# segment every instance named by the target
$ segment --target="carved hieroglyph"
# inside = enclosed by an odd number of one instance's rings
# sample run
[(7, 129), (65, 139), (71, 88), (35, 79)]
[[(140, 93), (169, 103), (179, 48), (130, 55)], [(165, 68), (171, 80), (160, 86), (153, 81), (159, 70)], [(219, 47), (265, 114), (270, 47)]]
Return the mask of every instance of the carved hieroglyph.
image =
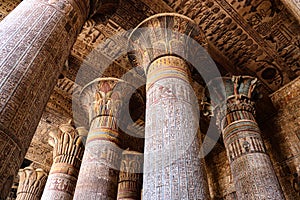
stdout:
[(13, 178), (18, 170), (24, 157), (44, 108), (55, 85), (59, 74), (70, 52), (70, 50), (82, 26), (86, 20), (90, 11), (90, 1), (60, 0), (46, 0), (44, 1), (34, 0), (23, 2), (6, 17), (1, 22), (0, 27), (1, 31), (0, 36), (0, 100), (0, 141), (1, 145), (0, 150), (0, 198), (5, 198), (12, 183), (10, 182)]
[(188, 55), (194, 49), (189, 49), (186, 43), (186, 37), (179, 37), (180, 34), (189, 36), (202, 44), (206, 44), (202, 34), (193, 21), (184, 16), (172, 13), (163, 13), (151, 17), (142, 22), (133, 32), (130, 39), (130, 45), (133, 45), (134, 51), (129, 54), (129, 58), (134, 65), (140, 67), (144, 67), (147, 80), (146, 92), (147, 90), (146, 115), (144, 164), (143, 191), (143, 199), (148, 200), (171, 199), (210, 199), (209, 195), (204, 162), (200, 155), (200, 145), (201, 141), (199, 135), (199, 114), (197, 111), (198, 106), (196, 97), (190, 82), (190, 75), (188, 63), (178, 56)]
[(122, 152), (122, 160), (121, 164), (120, 169), (118, 184), (118, 194), (117, 199), (120, 200), (140, 200), (141, 198), (142, 181), (143, 163), (143, 155), (142, 153), (126, 150)]
[[(278, 177), (284, 193), (286, 200), (300, 199), (300, 151), (300, 133), (299, 129), (300, 119), (300, 98), (299, 94), (300, 88), (300, 76), (298, 78), (289, 83), (279, 90), (278, 90), (270, 96), (273, 104), (277, 111), (276, 116), (269, 122), (266, 124), (271, 127), (267, 129), (270, 137), (268, 137), (272, 142), (266, 144), (267, 148), (273, 150), (271, 158), (274, 163), (276, 173)], [(280, 155), (285, 155), (281, 157)]]
[(17, 0), (13, 1), (9, 0), (2, 0), (0, 6), (0, 21), (8, 15), (20, 2), (21, 4), (21, 0)]
[(19, 177), (19, 184), (17, 192), (17, 196), (16, 200), (40, 200), (47, 178), (47, 174), (43, 169), (37, 168), (39, 169), (34, 169), (34, 168), (30, 166), (23, 169), (20, 169), (18, 173)]
[(89, 118), (90, 127), (86, 143), (85, 151), (74, 196), (74, 200), (91, 199), (100, 199), (115, 200), (117, 197), (117, 192), (119, 171), (122, 155), (122, 149), (120, 148), (122, 141), (119, 129), (120, 123), (123, 119), (122, 110), (128, 106), (131, 92), (135, 90), (131, 85), (124, 81), (114, 78), (100, 78), (93, 81), (83, 88), (81, 95), (81, 99), (82, 105), (88, 114)]
[[(257, 78), (253, 78), (248, 76), (234, 76), (231, 78), (227, 77), (213, 80), (210, 84), (210, 87), (214, 88), (210, 94), (211, 103), (217, 118), (217, 123), (222, 132), (224, 143), (229, 161), (238, 199), (247, 199), (251, 200), (264, 199), (284, 199), (281, 188), (279, 184), (276, 176), (269, 156), (266, 151), (265, 147), (263, 143), (258, 125), (255, 120), (255, 110), (254, 106), (255, 100), (258, 96), (257, 91)], [(220, 90), (219, 86), (224, 83), (225, 90)]]
[[(299, 34), (300, 28), (299, 23), (286, 9), (279, 0), (257, 0), (253, 1), (249, 0), (203, 0), (199, 1), (189, 0), (165, 0), (176, 12), (183, 14), (196, 21), (202, 29), (212, 46), (212, 50), (216, 56), (212, 57), (220, 63), (225, 66), (227, 70), (236, 74), (245, 74), (250, 75), (254, 74), (268, 87), (269, 91), (275, 91), (299, 75), (300, 71), (300, 63), (299, 58), (300, 52), (299, 39)], [(299, 16), (299, 0), (282, 0), (286, 4), (290, 4)]]
[(49, 176), (43, 193), (42, 200), (53, 200), (57, 199), (72, 200), (82, 159), (84, 151), (84, 146), (85, 138), (88, 132), (83, 128), (79, 128), (75, 129), (70, 123), (68, 124), (64, 124), (59, 127), (59, 129), (51, 131), (49, 135), (53, 138), (49, 142), (53, 148), (53, 164), (49, 173)]

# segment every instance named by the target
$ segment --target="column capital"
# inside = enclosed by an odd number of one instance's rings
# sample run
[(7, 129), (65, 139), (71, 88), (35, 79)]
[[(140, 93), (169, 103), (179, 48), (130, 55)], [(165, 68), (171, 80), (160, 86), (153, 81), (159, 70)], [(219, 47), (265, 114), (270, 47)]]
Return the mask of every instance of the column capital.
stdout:
[[(258, 97), (258, 92), (257, 87), (258, 83), (257, 78), (249, 76), (233, 76), (232, 78), (228, 77), (223, 77), (212, 81), (207, 85), (207, 89), (209, 89), (210, 104), (205, 104), (213, 110), (216, 115), (217, 121), (216, 121), (222, 133), (224, 144), (231, 169), (238, 199), (264, 199), (265, 197), (269, 197), (273, 199), (284, 199), (282, 192), (274, 171), (269, 157), (264, 146), (260, 131), (257, 123), (255, 119), (255, 103)], [(250, 187), (248, 183), (253, 183)]]
[[(84, 146), (86, 138), (88, 132), (82, 127), (75, 128), (69, 121), (69, 123), (60, 125), (57, 129), (52, 129), (49, 134), (51, 138), (49, 138), (49, 143), (53, 148), (53, 163), (57, 164), (64, 163), (60, 167), (56, 167), (60, 172), (71, 173), (70, 175), (77, 176), (80, 167), (81, 161), (82, 156), (84, 152)], [(74, 166), (77, 171), (69, 171), (70, 166)]]
[(72, 199), (75, 189), (81, 163), (84, 151), (85, 138), (87, 135), (87, 131), (82, 127), (75, 128), (71, 120), (67, 123), (61, 125), (56, 129), (51, 130), (49, 134), (51, 137), (49, 140), (50, 145), (53, 146), (53, 162), (45, 188), (42, 198), (42, 200), (59, 199)]
[(121, 178), (126, 180), (126, 175), (127, 177), (128, 173), (143, 173), (143, 164), (144, 158), (143, 153), (138, 152), (134, 151), (124, 150), (122, 154), (122, 161), (120, 169), (121, 172), (124, 172), (124, 177)]
[(203, 46), (207, 48), (207, 42), (205, 38), (204, 34), (195, 22), (186, 16), (175, 13), (162, 13), (151, 16), (139, 24), (132, 32), (129, 38), (129, 50), (128, 57), (132, 64), (136, 67), (142, 67), (145, 71), (146, 75), (148, 70), (148, 66), (156, 59), (165, 55), (171, 55), (178, 56), (182, 58), (187, 59), (194, 55), (197, 49), (193, 49), (190, 44), (194, 43), (198, 43)]
[(120, 119), (121, 114), (124, 108), (129, 108), (125, 106), (129, 104), (130, 99), (137, 97), (135, 92), (136, 88), (129, 83), (123, 80), (115, 78), (98, 78), (93, 81), (87, 84), (82, 90), (80, 94), (80, 101), (84, 109), (88, 114), (90, 123), (96, 118), (100, 116), (107, 116), (114, 117)]
[(47, 173), (42, 169), (41, 168), (35, 169), (30, 166), (23, 169), (20, 169), (18, 173), (20, 181), (19, 180), (19, 185), (17, 191), (17, 200), (36, 200), (40, 199), (47, 179)]
[(255, 103), (259, 97), (259, 93), (257, 89), (259, 84), (257, 78), (249, 76), (234, 76), (230, 77), (223, 77), (215, 79), (209, 82), (206, 88), (206, 99), (202, 102), (204, 111), (208, 115), (216, 115), (217, 119), (217, 123), (228, 113), (236, 111), (246, 111), (250, 112), (255, 116)]
[(122, 154), (122, 162), (121, 162), (119, 178), (118, 191), (117, 199), (119, 200), (130, 199), (140, 199), (141, 194), (142, 181), (143, 165), (143, 161), (144, 157), (142, 153), (136, 152), (137, 151), (124, 150)]

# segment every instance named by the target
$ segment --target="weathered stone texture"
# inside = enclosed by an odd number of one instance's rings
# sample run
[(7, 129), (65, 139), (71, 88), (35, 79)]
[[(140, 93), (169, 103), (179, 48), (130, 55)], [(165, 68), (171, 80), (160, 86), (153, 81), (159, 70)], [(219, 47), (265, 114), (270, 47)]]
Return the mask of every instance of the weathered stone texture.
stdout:
[(209, 185), (210, 193), (212, 200), (237, 200), (237, 198), (234, 184), (230, 169), (229, 161), (228, 161), (224, 147), (219, 144), (217, 144), (212, 151), (212, 152), (205, 157), (207, 167), (208, 181)]
[(298, 0), (281, 0), (282, 2), (290, 11), (295, 17), (298, 21), (300, 24), (300, 1)]
[(121, 164), (120, 169), (118, 184), (118, 192), (117, 199), (120, 200), (140, 200), (141, 198), (142, 181), (143, 163), (143, 155), (142, 153), (126, 150), (122, 152), (122, 160)]
[(299, 179), (300, 171), (300, 134), (299, 130), (300, 120), (300, 98), (299, 94), (300, 88), (300, 78), (298, 78), (293, 81), (271, 95), (271, 99), (277, 111), (276, 115), (272, 117), (262, 125), (263, 131), (265, 135), (266, 146), (269, 151), (275, 167), (275, 170), (287, 200), (292, 200), (300, 198), (300, 177)]
[(82, 159), (84, 151), (84, 146), (87, 132), (83, 127), (75, 129), (71, 123), (60, 125), (59, 129), (53, 130), (50, 133), (51, 139), (49, 142), (53, 148), (53, 164), (49, 173), (49, 176), (43, 193), (42, 200), (55, 200), (57, 199), (72, 200), (73, 196)]
[(134, 88), (129, 84), (122, 80), (114, 78), (100, 78), (93, 81), (83, 88), (81, 95), (81, 103), (88, 115), (90, 126), (81, 167), (75, 192), (74, 197), (75, 200), (88, 199), (102, 199), (113, 200), (117, 198), (117, 194), (119, 171), (122, 158), (122, 151), (121, 147), (122, 141), (121, 133), (119, 127), (123, 119), (122, 110), (128, 106), (130, 96), (129, 95)]
[(43, 169), (34, 169), (34, 168), (30, 166), (23, 169), (20, 169), (18, 173), (19, 177), (19, 184), (17, 192), (17, 196), (16, 200), (40, 200), (47, 179), (47, 175)]
[[(201, 44), (206, 45), (205, 40), (202, 33), (192, 20), (184, 16), (173, 13), (164, 13), (150, 17), (144, 21), (132, 32), (129, 45), (132, 45), (133, 51), (128, 54), (130, 60), (134, 66), (143, 67), (146, 75), (146, 91), (147, 95), (146, 110), (145, 140), (144, 163), (143, 190), (143, 198), (147, 200), (154, 199), (209, 199), (209, 194), (204, 161), (200, 148), (201, 142), (199, 130), (199, 116), (197, 98), (190, 83), (191, 78), (190, 74), (189, 65), (180, 57), (190, 56), (193, 49), (189, 49), (186, 44), (189, 39), (187, 35), (196, 40)], [(178, 41), (174, 38), (180, 38)]]
[[(166, 4), (160, 0), (123, 0), (120, 7), (105, 24), (97, 16), (87, 21), (73, 48), (64, 78), (60, 79), (46, 106), (53, 114), (50, 121), (48, 117), (43, 118), (36, 132), (36, 136), (29, 147), (25, 157), (38, 163), (46, 169), (50, 169), (52, 158), (51, 148), (47, 143), (49, 129), (65, 122), (71, 117), (71, 98), (76, 74), (84, 58), (94, 67), (98, 67), (102, 57), (94, 60), (88, 60), (87, 56), (95, 47), (104, 42), (103, 57), (114, 55), (125, 46), (112, 39), (112, 35), (135, 27), (144, 19), (158, 13), (175, 11), (191, 18), (202, 28), (211, 45), (211, 56), (228, 72), (236, 74), (253, 74), (267, 86), (267, 92), (275, 91), (299, 75), (299, 54), (300, 50), (299, 41), (299, 0), (293, 0), (203, 0), (199, 1), (191, 0), (165, 0)], [(73, 39), (72, 20), (69, 16), (72, 12), (62, 13), (58, 10), (71, 8), (62, 0), (40, 0), (40, 8), (33, 7), (32, 0), (20, 4), (25, 6), (14, 13), (4, 21), (5, 26), (1, 25), (0, 36), (1, 50), (0, 57), (4, 56), (0, 65), (0, 88), (4, 87), (8, 90), (1, 90), (0, 108), (1, 112), (0, 121), (5, 120), (0, 127), (0, 180), (0, 197), (8, 191), (21, 162), (26, 149), (39, 118), (42, 109), (50, 94), (58, 74), (54, 69), (61, 69), (67, 54), (66, 50)], [(286, 86), (274, 93), (271, 97), (278, 113), (260, 124), (263, 131), (263, 139), (286, 198), (292, 200), (299, 197), (300, 186), (299, 125), (299, 77), (298, 80)], [(232, 199), (236, 198), (230, 177), (224, 151), (219, 154), (214, 155), (207, 159), (209, 166), (208, 172), (211, 196), (215, 198)], [(123, 56), (103, 72), (103, 76), (112, 75), (116, 77), (120, 77), (133, 67)], [(1, 0), (0, 5), (0, 20), (4, 18), (21, 0)], [(125, 144), (143, 150), (143, 141), (127, 138)], [(260, 113), (269, 116), (269, 109), (265, 109), (267, 103), (262, 103)], [(99, 1), (93, 1), (96, 9), (99, 5)], [(57, 49), (60, 42), (65, 48)], [(52, 31), (51, 27), (58, 27), (58, 31)], [(48, 36), (50, 32), (59, 37)], [(38, 51), (42, 54), (37, 56), (33, 54)], [(47, 7), (48, 2), (54, 5)], [(26, 66), (37, 66), (33, 69)], [(17, 133), (14, 139), (12, 133)], [(9, 162), (2, 159), (7, 157)], [(18, 24), (14, 28), (11, 24)], [(5, 50), (10, 47), (10, 52)], [(143, 124), (143, 118), (139, 123)], [(16, 150), (6, 151), (12, 148)], [(21, 86), (14, 89), (16, 85)], [(98, 77), (97, 73), (93, 75)]]
[[(254, 107), (257, 96), (257, 79), (249, 76), (233, 76), (232, 78), (226, 77), (212, 81), (210, 85), (215, 88), (214, 92), (210, 94), (211, 102), (217, 117), (217, 123), (222, 132), (223, 139), (233, 178), (237, 196), (240, 199), (247, 199), (251, 200), (271, 198), (272, 199), (284, 199), (283, 193), (279, 184), (269, 156), (267, 153), (262, 140), (260, 130), (255, 120), (255, 109)], [(224, 84), (224, 90), (220, 89), (220, 84)]]
[[(147, 106), (146, 117), (145, 140), (145, 152), (143, 198), (148, 199), (209, 199), (204, 160), (201, 158), (200, 145), (201, 141), (198, 134), (198, 117), (196, 99), (193, 90), (188, 81), (187, 67), (180, 58), (170, 56), (166, 56), (154, 61), (150, 66), (147, 77)], [(182, 74), (178, 74), (177, 69), (181, 69)], [(163, 72), (166, 74), (164, 78)]]
[[(234, 74), (254, 74), (268, 87), (269, 91), (275, 91), (299, 75), (300, 64), (299, 63), (300, 48), (298, 47), (300, 26), (297, 21), (287, 10), (280, 1), (268, 0), (257, 0), (253, 1), (247, 0), (214, 0), (216, 1), (206, 0), (199, 1), (191, 0), (165, 0), (175, 11), (191, 18), (200, 26), (210, 43), (212, 48), (211, 55), (216, 61), (220, 63), (230, 72)], [(295, 0), (281, 0), (299, 6), (299, 1)]]
[(15, 1), (9, 0), (2, 0), (0, 3), (0, 21), (8, 15), (20, 2), (21, 4), (21, 0), (13, 0)]
[(2, 144), (0, 148), (0, 175), (0, 198), (6, 197), (8, 191), (4, 188), (12, 184), (6, 181), (15, 175), (21, 164), (42, 114), (43, 110), (56, 83), (58, 76), (74, 42), (87, 16), (89, 2), (65, 1), (45, 1), (27, 0), (29, 1), (23, 2), (6, 17), (1, 21), (0, 30), (0, 87), (1, 91), (0, 98), (0, 110), (1, 114), (0, 121), (0, 143)]

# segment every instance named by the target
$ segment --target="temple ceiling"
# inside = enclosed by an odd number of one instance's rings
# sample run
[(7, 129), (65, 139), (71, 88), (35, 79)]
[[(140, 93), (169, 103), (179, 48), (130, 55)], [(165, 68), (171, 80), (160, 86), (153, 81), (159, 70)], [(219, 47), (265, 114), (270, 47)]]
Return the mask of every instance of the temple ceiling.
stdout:
[[(47, 155), (51, 157), (51, 148), (47, 143), (47, 130), (52, 127), (68, 121), (73, 116), (72, 109), (72, 96), (78, 95), (84, 84), (100, 76), (110, 76), (120, 78), (125, 74), (134, 77), (141, 85), (145, 80), (142, 74), (133, 70), (126, 56), (127, 40), (130, 30), (137, 26), (141, 21), (154, 14), (164, 12), (176, 12), (187, 16), (194, 20), (203, 31), (209, 42), (209, 53), (216, 62), (222, 74), (249, 75), (258, 77), (263, 86), (262, 92), (265, 96), (264, 103), (258, 106), (265, 106), (268, 102), (267, 96), (300, 75), (300, 27), (297, 21), (282, 4), (279, 0), (160, 0), (122, 0), (116, 12), (106, 19), (101, 16), (95, 16), (86, 22), (74, 45), (71, 53), (48, 104), (39, 126), (33, 143), (29, 149), (27, 158), (33, 160), (34, 154)], [(11, 9), (17, 5), (16, 1), (5, 1), (0, 4), (1, 12), (0, 19), (4, 17)], [(141, 139), (128, 138), (128, 146), (132, 149), (142, 151), (142, 144)], [(49, 161), (46, 156), (42, 165), (49, 166)], [(272, 109), (267, 106), (264, 111), (266, 116)], [(132, 126), (127, 129), (135, 129), (142, 133), (144, 128), (136, 129)], [(138, 123), (143, 127), (143, 116)], [(78, 82), (78, 72), (82, 73), (81, 78)], [(79, 70), (85, 67), (90, 71)], [(141, 142), (140, 146), (136, 145)]]

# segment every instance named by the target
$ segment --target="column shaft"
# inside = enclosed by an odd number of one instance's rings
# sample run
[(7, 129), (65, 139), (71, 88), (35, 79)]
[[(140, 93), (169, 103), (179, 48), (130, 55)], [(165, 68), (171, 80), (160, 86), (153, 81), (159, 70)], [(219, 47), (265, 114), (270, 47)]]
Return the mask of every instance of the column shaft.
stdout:
[(260, 131), (252, 113), (246, 110), (237, 110), (227, 114), (223, 122), (221, 123), (228, 123), (228, 125), (222, 129), (224, 143), (230, 163), (235, 186), (237, 193), (238, 199), (266, 199), (272, 197), (271, 199), (284, 199), (281, 192), (281, 189), (274, 171), (272, 164), (268, 155), (266, 152), (262, 139), (260, 135)]
[(120, 134), (118, 126), (120, 120), (122, 107), (128, 106), (129, 100), (125, 98), (126, 95), (131, 94), (133, 88), (124, 81), (114, 78), (101, 78), (93, 81), (84, 88), (81, 94), (81, 100), (83, 105), (89, 116), (90, 126), (84, 154), (74, 197), (74, 200), (78, 200), (87, 199), (94, 200), (98, 199), (113, 200), (117, 199), (117, 193), (119, 172), (122, 154)]
[(199, 128), (199, 105), (193, 89), (190, 84), (191, 80), (190, 71), (188, 64), (183, 58), (192, 57), (198, 49), (190, 48), (197, 42), (196, 46), (206, 45), (203, 32), (199, 28), (195, 22), (185, 16), (174, 13), (161, 13), (148, 18), (138, 25), (131, 34), (129, 46), (133, 50), (128, 55), (131, 62), (137, 67), (143, 67), (147, 78), (146, 95), (147, 95), (146, 110), (145, 140), (144, 163), (143, 192), (143, 199), (148, 200), (171, 199), (210, 199), (209, 194), (204, 161), (201, 157), (200, 144), (201, 144)]
[(143, 198), (148, 199), (209, 199), (208, 187), (207, 183), (204, 163), (200, 156), (200, 139), (198, 129), (199, 118), (197, 110), (198, 106), (195, 94), (189, 82), (188, 66), (183, 59), (173, 56), (164, 56), (152, 62), (148, 70), (147, 77), (147, 103), (146, 116), (144, 173)]
[(254, 103), (255, 96), (257, 93), (256, 89), (257, 79), (248, 76), (236, 77), (224, 79), (226, 94), (223, 102), (216, 107), (217, 117), (218, 123), (222, 132), (224, 143), (229, 161), (238, 199), (252, 200), (265, 199), (274, 199), (279, 200), (284, 198), (269, 156), (267, 153), (262, 140), (260, 130), (254, 116), (255, 112)]
[[(113, 124), (116, 120), (112, 117), (103, 116), (95, 118), (92, 123), (89, 131), (84, 154), (76, 188), (74, 196), (74, 200), (90, 199), (91, 200), (101, 199), (110, 200), (115, 200), (117, 197), (117, 193), (119, 170), (121, 159), (121, 155), (122, 151), (115, 142), (113, 137), (117, 137), (118, 131)], [(111, 123), (105, 123), (110, 121)]]
[(40, 200), (43, 191), (47, 178), (47, 174), (41, 169), (35, 169), (31, 167), (26, 167), (26, 168), (19, 170), (19, 177), (20, 179), (18, 188), (17, 192), (17, 196), (16, 200)]
[(4, 19), (0, 24), (0, 100), (0, 144), (0, 200), (5, 198), (11, 185), (8, 181), (14, 177), (21, 164), (39, 121), (43, 110), (56, 83), (59, 74), (65, 62), (76, 37), (85, 21), (89, 10), (89, 1), (61, 0), (42, 1), (38, 0), (28, 0), (23, 2)]
[(56, 130), (49, 133), (52, 138), (49, 142), (54, 147), (53, 154), (54, 159), (45, 188), (43, 193), (42, 200), (55, 200), (57, 199), (72, 200), (75, 190), (78, 175), (79, 171), (84, 150), (84, 137), (86, 136), (87, 132), (82, 128), (75, 129), (71, 124), (63, 124)]

